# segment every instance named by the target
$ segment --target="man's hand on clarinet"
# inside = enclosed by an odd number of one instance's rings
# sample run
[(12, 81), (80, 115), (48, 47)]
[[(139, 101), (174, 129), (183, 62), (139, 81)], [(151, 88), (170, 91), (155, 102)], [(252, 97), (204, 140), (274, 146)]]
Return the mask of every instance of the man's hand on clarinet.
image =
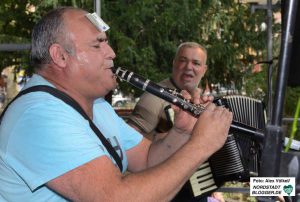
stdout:
[(199, 146), (206, 148), (207, 153), (210, 155), (220, 149), (224, 144), (228, 135), (229, 130), (232, 120), (233, 115), (229, 110), (223, 107), (211, 103), (207, 105), (207, 106), (203, 113), (201, 114), (194, 127), (191, 136), (191, 140), (199, 143)]
[(223, 146), (226, 140), (232, 119), (232, 113), (227, 109), (221, 106), (217, 106), (211, 102), (214, 97), (205, 95), (206, 96), (201, 95), (201, 89), (197, 88), (192, 94), (192, 95), (187, 92), (183, 90), (182, 93), (185, 99), (192, 101), (195, 104), (201, 104), (205, 106), (205, 109), (197, 119), (188, 112), (182, 110), (175, 106), (172, 106), (175, 112), (175, 117), (173, 129), (182, 134), (191, 134), (191, 140), (201, 147), (207, 147), (206, 150), (209, 156), (215, 152)]
[[(174, 124), (173, 128), (178, 132), (184, 134), (191, 134), (192, 131), (197, 119), (188, 112), (185, 111), (174, 105), (172, 105), (173, 110), (174, 108), (175, 115), (174, 120)], [(181, 93), (185, 99), (190, 101), (196, 104), (204, 103), (200, 95), (201, 91), (199, 88), (195, 89), (191, 96), (186, 90), (182, 90)]]
[[(175, 112), (174, 127), (177, 131), (186, 134), (191, 134), (192, 131), (197, 119), (187, 112), (184, 111), (177, 107), (178, 106), (173, 105), (172, 108), (173, 108)], [(214, 100), (213, 96), (205, 93), (201, 93), (204, 91), (202, 89), (198, 88), (196, 88), (190, 95), (187, 90), (182, 90), (181, 93), (185, 99), (190, 101), (196, 105), (202, 104), (205, 107)]]

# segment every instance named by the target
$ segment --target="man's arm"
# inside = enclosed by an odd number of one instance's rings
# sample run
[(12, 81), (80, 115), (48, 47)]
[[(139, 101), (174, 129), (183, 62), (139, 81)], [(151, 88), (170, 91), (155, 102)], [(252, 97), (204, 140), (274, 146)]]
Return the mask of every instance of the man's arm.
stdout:
[(139, 101), (137, 102), (133, 111), (129, 117), (128, 118), (127, 123), (145, 136), (148, 140), (153, 140), (153, 136), (155, 135), (155, 130), (158, 125), (163, 113), (164, 113), (164, 106), (166, 105), (166, 101), (163, 100), (147, 92), (145, 92), (141, 97)]
[(131, 149), (127, 153), (128, 155), (129, 169), (132, 170), (143, 164), (137, 165), (142, 161), (147, 162), (150, 168), (124, 176), (119, 171), (106, 156), (100, 157), (61, 176), (47, 183), (47, 186), (69, 199), (76, 201), (118, 201), (121, 199), (123, 201), (168, 201), (174, 196), (184, 183), (204, 161), (224, 144), (232, 118), (232, 114), (223, 108), (211, 106), (201, 115), (195, 126), (192, 134), (189, 140), (179, 149), (162, 163), (160, 158), (155, 155), (151, 150), (149, 141), (145, 139), (137, 146)]
[[(148, 167), (150, 167), (162, 162), (184, 145), (190, 138), (190, 136), (197, 119), (192, 116), (187, 112), (185, 112), (174, 105), (173, 108), (175, 115), (174, 124), (172, 128), (166, 133), (157, 133), (154, 139), (152, 139), (152, 143), (149, 149), (149, 154), (147, 163)], [(201, 89), (196, 88), (193, 92), (191, 96), (187, 91), (182, 91), (182, 95), (188, 100), (192, 98), (195, 104), (202, 103), (207, 106), (211, 102), (213, 98), (208, 96), (200, 96)], [(133, 125), (131, 126), (140, 132), (145, 136), (147, 136), (138, 128)]]
[[(47, 186), (67, 198), (73, 201), (155, 201), (169, 201), (175, 194), (178, 188), (182, 185), (185, 178), (182, 178), (183, 175), (191, 174), (190, 170), (194, 170), (187, 166), (188, 165), (182, 167), (175, 159), (182, 162), (180, 159), (185, 158), (182, 154), (169, 160), (165, 163), (147, 170), (136, 173), (123, 176), (107, 157), (101, 157), (94, 160), (59, 177), (47, 183)], [(171, 170), (176, 170), (176, 174), (172, 174)]]

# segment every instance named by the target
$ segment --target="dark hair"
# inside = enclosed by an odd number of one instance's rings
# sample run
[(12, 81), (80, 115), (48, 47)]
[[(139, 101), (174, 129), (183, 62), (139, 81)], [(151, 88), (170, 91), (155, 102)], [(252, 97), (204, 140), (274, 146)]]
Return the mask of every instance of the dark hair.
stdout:
[(31, 64), (36, 68), (41, 68), (45, 64), (49, 64), (52, 60), (49, 53), (49, 49), (52, 44), (57, 43), (61, 44), (68, 52), (72, 52), (73, 48), (73, 44), (68, 37), (68, 35), (65, 29), (64, 20), (64, 16), (63, 16), (66, 11), (73, 10), (83, 10), (78, 8), (68, 7), (62, 7), (51, 11), (42, 18), (34, 27), (32, 32), (31, 51), (30, 56)]

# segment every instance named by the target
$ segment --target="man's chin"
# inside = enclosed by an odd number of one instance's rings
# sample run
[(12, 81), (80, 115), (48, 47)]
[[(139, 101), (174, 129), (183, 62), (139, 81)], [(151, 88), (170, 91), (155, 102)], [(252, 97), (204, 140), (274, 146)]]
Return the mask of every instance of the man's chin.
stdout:
[(183, 89), (190, 91), (192, 91), (197, 87), (195, 85), (189, 82), (186, 82), (186, 84), (185, 82), (183, 86), (185, 87)]
[(115, 78), (113, 85), (112, 86), (112, 90), (116, 89), (118, 85), (117, 80)]

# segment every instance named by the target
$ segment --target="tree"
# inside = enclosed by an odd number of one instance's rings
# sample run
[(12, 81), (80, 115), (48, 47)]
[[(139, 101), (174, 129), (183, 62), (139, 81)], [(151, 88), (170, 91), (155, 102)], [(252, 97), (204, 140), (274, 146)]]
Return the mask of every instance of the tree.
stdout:
[[(219, 82), (223, 84), (230, 84), (234, 82), (238, 88), (241, 88), (241, 77), (247, 69), (247, 65), (252, 64), (254, 59), (262, 55), (250, 55), (248, 50), (255, 50), (256, 53), (261, 53), (265, 49), (266, 33), (257, 30), (257, 25), (263, 21), (264, 14), (251, 14), (248, 5), (228, 1), (210, 0), (212, 1), (197, 0), (182, 1), (176, 0), (153, 0), (135, 1), (131, 0), (123, 1), (118, 1), (102, 1), (103, 18), (108, 22), (112, 28), (109, 32), (110, 41), (118, 56), (116, 60), (117, 64), (124, 66), (145, 76), (155, 81), (160, 80), (168, 75), (171, 70), (171, 64), (177, 46), (180, 42), (187, 41), (196, 41), (203, 44), (207, 47), (209, 55), (208, 62), (209, 69), (208, 74), (209, 81), (213, 83)], [(63, 0), (65, 1), (51, 0), (43, 1), (42, 5), (39, 0), (23, 2), (25, 1), (13, 2), (6, 0), (1, 3), (0, 10), (3, 14), (0, 20), (1, 24), (0, 29), (3, 34), (0, 38), (1, 42), (21, 42), (26, 43), (30, 42), (30, 34), (33, 24), (46, 12), (54, 7), (65, 5), (79, 6), (91, 11), (93, 5), (87, 1)], [(2, 65), (5, 67), (11, 60)], [(35, 13), (29, 10), (35, 8)], [(13, 58), (18, 58), (21, 56), (15, 55)], [(20, 59), (14, 61), (19, 63)], [(12, 10), (16, 12), (11, 13)]]
[[(211, 83), (219, 83), (224, 86), (234, 86), (238, 89), (246, 90), (250, 96), (264, 99), (266, 90), (266, 66), (261, 73), (252, 74), (253, 64), (257, 61), (265, 60), (267, 37), (267, 32), (259, 27), (266, 20), (266, 13), (262, 10), (251, 14), (250, 4), (243, 4), (230, 0), (188, 0), (184, 1), (178, 0), (129, 0), (123, 1), (117, 0), (101, 1), (101, 17), (112, 27), (108, 32), (111, 44), (117, 55), (115, 64), (133, 71), (155, 82), (169, 76), (173, 57), (177, 46), (184, 41), (195, 41), (204, 45), (208, 51), (208, 73), (205, 78)], [(0, 42), (30, 43), (30, 36), (33, 25), (50, 9), (60, 6), (75, 6), (84, 8), (91, 12), (93, 11), (93, 1), (85, 0), (20, 0), (16, 1), (2, 0), (0, 4)], [(31, 70), (28, 58), (28, 51), (9, 53), (0, 52), (1, 68), (11, 65), (16, 65)], [(137, 96), (141, 92), (121, 82), (121, 87), (124, 92), (134, 92)], [(279, 44), (274, 42), (274, 51), (278, 50)], [(274, 25), (274, 34), (281, 28)], [(258, 87), (262, 90), (259, 92), (254, 91)]]
[[(93, 1), (81, 0), (82, 1), (68, 0), (61, 1), (55, 0), (46, 0), (41, 2), (40, 0), (13, 0), (15, 1), (7, 0), (1, 0), (0, 7), (0, 43), (30, 43), (31, 31), (34, 25), (45, 13), (54, 8), (60, 6), (71, 6), (87, 8), (91, 11), (93, 7)], [(29, 62), (29, 51), (17, 51), (15, 52), (0, 52), (0, 61), (1, 59), (0, 68), (1, 71), (8, 66), (13, 66), (25, 68), (28, 73), (32, 72)]]
[(204, 45), (208, 50), (208, 65), (209, 69), (207, 77), (210, 83), (220, 83), (223, 85), (231, 85), (233, 82), (237, 88), (241, 89), (243, 84), (242, 80), (244, 73), (251, 72), (253, 61), (263, 59), (266, 47), (266, 31), (260, 30), (258, 25), (264, 22), (265, 12), (250, 13), (249, 5), (237, 3), (234, 1), (219, 1), (215, 0), (207, 1), (202, 0), (195, 1), (163, 0), (148, 0), (146, 1), (108, 1), (104, 2), (103, 11), (103, 17), (111, 25), (112, 29), (109, 33), (110, 37), (110, 41), (117, 53), (116, 63), (138, 73), (154, 81), (158, 81), (168, 76), (171, 70), (172, 60), (177, 46), (184, 41), (196, 41)]

